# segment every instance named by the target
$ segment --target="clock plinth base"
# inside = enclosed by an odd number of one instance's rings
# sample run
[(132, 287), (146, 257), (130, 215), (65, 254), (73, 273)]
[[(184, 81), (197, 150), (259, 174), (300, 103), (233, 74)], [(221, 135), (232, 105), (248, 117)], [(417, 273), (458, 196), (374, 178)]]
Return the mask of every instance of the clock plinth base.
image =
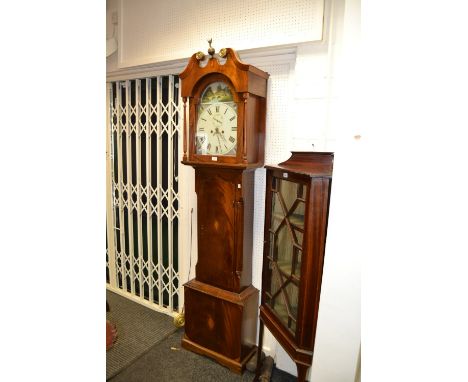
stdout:
[(215, 352), (196, 343), (190, 340), (184, 335), (182, 342), (182, 347), (188, 350), (201, 355), (211, 358), (220, 364), (228, 368), (233, 372), (238, 374), (242, 374), (245, 369), (247, 363), (250, 359), (257, 351), (257, 347), (255, 346), (250, 349), (246, 354), (243, 359), (239, 361), (234, 359), (231, 359), (219, 353)]
[(257, 313), (258, 303), (258, 290), (251, 285), (239, 293), (231, 292), (196, 280), (192, 280), (184, 285), (185, 305), (185, 334), (181, 345), (186, 349), (211, 358), (232, 371), (241, 374), (246, 364), (256, 350)]

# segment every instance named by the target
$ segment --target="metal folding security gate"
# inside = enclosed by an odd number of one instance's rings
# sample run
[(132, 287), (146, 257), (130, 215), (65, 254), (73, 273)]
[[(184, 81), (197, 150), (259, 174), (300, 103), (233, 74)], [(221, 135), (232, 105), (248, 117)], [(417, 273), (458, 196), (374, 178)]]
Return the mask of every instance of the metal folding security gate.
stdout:
[(177, 76), (169, 75), (113, 82), (108, 83), (108, 194), (108, 205), (106, 239), (106, 280), (108, 289), (112, 290), (155, 309), (173, 313), (179, 310), (179, 229), (180, 224), (179, 169), (181, 146), (182, 103), (180, 97), (180, 84)]

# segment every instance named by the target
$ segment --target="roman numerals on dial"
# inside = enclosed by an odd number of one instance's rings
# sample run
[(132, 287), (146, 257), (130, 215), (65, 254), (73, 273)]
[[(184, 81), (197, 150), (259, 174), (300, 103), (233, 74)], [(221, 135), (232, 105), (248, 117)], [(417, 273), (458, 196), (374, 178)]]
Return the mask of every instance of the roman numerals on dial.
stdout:
[(195, 148), (197, 154), (202, 155), (227, 155), (231, 156), (236, 155), (237, 145), (237, 112), (235, 103), (231, 102), (221, 102), (211, 101), (200, 105), (198, 108), (198, 114), (196, 128), (196, 132), (197, 136), (203, 136), (207, 138), (202, 141), (199, 140)]

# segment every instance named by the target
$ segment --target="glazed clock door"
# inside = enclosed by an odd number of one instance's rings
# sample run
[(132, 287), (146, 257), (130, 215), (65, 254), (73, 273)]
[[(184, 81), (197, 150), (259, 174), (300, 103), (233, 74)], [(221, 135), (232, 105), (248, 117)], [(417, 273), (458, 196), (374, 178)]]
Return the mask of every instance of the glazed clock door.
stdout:
[(237, 105), (234, 101), (232, 93), (228, 85), (222, 81), (217, 81), (208, 85), (203, 91), (197, 110), (197, 121), (195, 141), (196, 148), (196, 154), (207, 155), (212, 155), (235, 156), (237, 149)]
[(269, 264), (267, 270), (265, 290), (266, 304), (275, 314), (282, 324), (295, 336), (297, 326), (301, 272), (304, 226), (305, 206), (307, 191), (307, 185), (273, 177), (271, 187), (271, 219), (269, 233), (269, 249), (267, 257)]

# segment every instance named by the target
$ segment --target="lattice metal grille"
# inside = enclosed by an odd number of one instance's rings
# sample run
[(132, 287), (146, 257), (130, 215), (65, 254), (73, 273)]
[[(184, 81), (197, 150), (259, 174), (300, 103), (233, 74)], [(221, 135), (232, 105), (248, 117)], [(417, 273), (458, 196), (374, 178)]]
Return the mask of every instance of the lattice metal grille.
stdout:
[(179, 271), (178, 260), (179, 214), (179, 161), (182, 114), (182, 104), (179, 90), (180, 84), (177, 76), (169, 75), (140, 79), (111, 82), (110, 107), (110, 133), (111, 181), (114, 236), (115, 285), (110, 285), (171, 312), (179, 310)]

